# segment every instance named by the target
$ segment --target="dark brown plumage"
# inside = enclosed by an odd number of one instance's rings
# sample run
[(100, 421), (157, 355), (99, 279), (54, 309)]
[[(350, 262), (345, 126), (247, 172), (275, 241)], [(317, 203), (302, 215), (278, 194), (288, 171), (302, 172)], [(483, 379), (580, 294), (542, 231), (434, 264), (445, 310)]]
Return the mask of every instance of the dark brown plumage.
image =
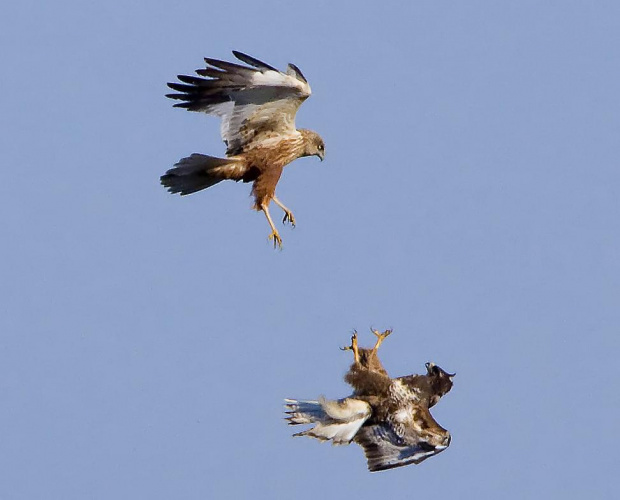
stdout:
[(353, 351), (354, 361), (344, 379), (354, 388), (352, 396), (332, 402), (322, 397), (317, 401), (286, 400), (289, 425), (313, 424), (312, 428), (296, 434), (294, 436), (308, 436), (323, 440), (331, 440), (333, 444), (348, 444), (353, 440), (364, 449), (370, 472), (378, 471), (420, 462), (444, 450), (450, 445), (451, 435), (435, 421), (428, 410), (452, 388), (452, 375), (432, 363), (426, 363), (427, 375), (412, 375), (391, 379), (379, 359), (377, 351), (383, 340), (390, 334), (391, 330), (380, 333), (373, 330), (378, 340), (372, 349), (360, 349), (357, 344), (357, 334), (353, 334), (351, 346), (344, 349)]
[(310, 86), (300, 70), (290, 63), (285, 74), (248, 55), (233, 50), (234, 55), (247, 66), (205, 57), (207, 68), (196, 70), (197, 74), (205, 78), (183, 75), (177, 76), (182, 83), (168, 83), (169, 87), (177, 92), (166, 96), (181, 101), (174, 106), (219, 116), (222, 120), (221, 133), (227, 148), (225, 159), (195, 153), (181, 160), (161, 177), (161, 183), (172, 193), (191, 194), (214, 185), (224, 180), (253, 182), (252, 193), (255, 200), (254, 208), (264, 212), (272, 231), (269, 237), (274, 243), (274, 247), (281, 246), (282, 241), (269, 213), (269, 203), (273, 200), (285, 213), (283, 221), (295, 226), (295, 219), (291, 211), (276, 198), (275, 190), (284, 167), (296, 159), (305, 156), (317, 156), (323, 161), (325, 148), (322, 138), (313, 131), (295, 128), (295, 116), (299, 107), (311, 94)]

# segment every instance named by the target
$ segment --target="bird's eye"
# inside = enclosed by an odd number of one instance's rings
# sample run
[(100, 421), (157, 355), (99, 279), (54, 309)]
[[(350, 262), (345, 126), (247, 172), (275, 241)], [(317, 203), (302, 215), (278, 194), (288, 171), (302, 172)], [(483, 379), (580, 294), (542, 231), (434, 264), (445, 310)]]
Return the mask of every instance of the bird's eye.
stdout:
[(323, 151), (324, 150), (324, 146), (323, 145), (319, 145), (318, 148), (319, 151)]

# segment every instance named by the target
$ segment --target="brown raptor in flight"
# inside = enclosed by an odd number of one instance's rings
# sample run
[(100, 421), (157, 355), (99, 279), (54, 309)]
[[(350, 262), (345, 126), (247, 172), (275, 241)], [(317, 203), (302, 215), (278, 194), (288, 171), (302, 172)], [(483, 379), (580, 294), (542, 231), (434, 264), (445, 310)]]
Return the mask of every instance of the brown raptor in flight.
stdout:
[(311, 94), (310, 86), (298, 67), (289, 63), (286, 73), (243, 53), (233, 51), (234, 56), (248, 66), (205, 57), (206, 68), (195, 70), (199, 77), (178, 75), (179, 83), (168, 83), (169, 87), (179, 93), (167, 94), (169, 98), (180, 100), (175, 106), (218, 116), (221, 120), (221, 136), (227, 147), (225, 159), (196, 153), (182, 159), (161, 177), (161, 182), (171, 193), (190, 194), (212, 186), (226, 179), (253, 183), (252, 192), (255, 199), (254, 209), (264, 212), (272, 231), (269, 237), (275, 246), (281, 246), (282, 241), (270, 215), (268, 207), (271, 199), (285, 212), (283, 222), (289, 221), (295, 227), (294, 214), (276, 197), (275, 189), (285, 166), (300, 157), (317, 155), (323, 161), (325, 148), (322, 138), (314, 131), (295, 128), (295, 116), (299, 107)]
[(351, 396), (338, 400), (328, 400), (322, 397), (315, 401), (286, 399), (286, 403), (289, 425), (311, 424), (314, 426), (294, 435), (314, 437), (322, 441), (331, 440), (335, 445), (346, 444), (354, 441), (364, 448), (369, 470), (373, 472), (418, 463), (446, 449), (451, 441), (450, 433), (436, 422), (429, 411), (452, 387), (454, 374), (448, 373), (432, 363), (426, 363), (427, 374), (390, 378), (379, 359), (377, 353), (378, 347), (392, 331), (388, 330), (382, 333), (372, 330), (377, 337), (376, 345), (371, 349), (358, 348), (357, 334), (353, 334), (351, 346), (344, 348), (353, 351), (354, 361), (344, 379), (355, 389)]

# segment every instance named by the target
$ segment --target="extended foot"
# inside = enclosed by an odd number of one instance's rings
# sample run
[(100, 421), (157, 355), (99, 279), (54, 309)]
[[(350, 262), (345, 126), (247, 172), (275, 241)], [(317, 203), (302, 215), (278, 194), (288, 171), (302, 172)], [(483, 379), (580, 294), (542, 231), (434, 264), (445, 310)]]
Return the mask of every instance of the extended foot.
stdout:
[(295, 219), (292, 213), (274, 194), (272, 198), (273, 201), (283, 210), (285, 214), (283, 220), (284, 225), (288, 220), (291, 223), (292, 227), (295, 227)]
[(381, 333), (376, 330), (371, 328), (372, 333), (377, 337), (377, 340), (375, 345), (372, 350), (376, 352), (379, 347), (384, 340), (392, 333), (392, 329), (385, 330), (385, 331)]
[(270, 235), (269, 236), (269, 240), (273, 240), (274, 245), (274, 249), (278, 248), (282, 249), (282, 240), (278, 232), (274, 229)]
[(291, 224), (293, 228), (294, 227), (296, 226), (296, 222), (292, 212), (288, 211), (285, 211), (285, 214), (283, 220), (283, 224), (285, 224), (288, 220)]
[(349, 346), (342, 347), (341, 350), (352, 350), (354, 355), (354, 359), (355, 363), (359, 363), (360, 361), (358, 345), (357, 340), (357, 333), (355, 330), (351, 338), (351, 345)]

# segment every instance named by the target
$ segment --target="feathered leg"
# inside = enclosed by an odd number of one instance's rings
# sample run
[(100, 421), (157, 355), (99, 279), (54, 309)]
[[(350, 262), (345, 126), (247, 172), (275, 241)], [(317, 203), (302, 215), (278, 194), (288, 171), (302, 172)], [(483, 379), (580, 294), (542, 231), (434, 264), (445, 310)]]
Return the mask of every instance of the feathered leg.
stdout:
[(272, 230), (272, 232), (269, 237), (270, 240), (273, 240), (274, 244), (274, 249), (279, 247), (280, 249), (282, 246), (282, 240), (277, 230), (276, 229), (274, 224), (269, 213), (268, 207), (268, 203), (261, 203), (260, 208), (264, 213)]
[(274, 195), (272, 199), (285, 213), (283, 220), (283, 224), (287, 222), (287, 219), (291, 224), (294, 228), (296, 224), (295, 219), (292, 212)]

